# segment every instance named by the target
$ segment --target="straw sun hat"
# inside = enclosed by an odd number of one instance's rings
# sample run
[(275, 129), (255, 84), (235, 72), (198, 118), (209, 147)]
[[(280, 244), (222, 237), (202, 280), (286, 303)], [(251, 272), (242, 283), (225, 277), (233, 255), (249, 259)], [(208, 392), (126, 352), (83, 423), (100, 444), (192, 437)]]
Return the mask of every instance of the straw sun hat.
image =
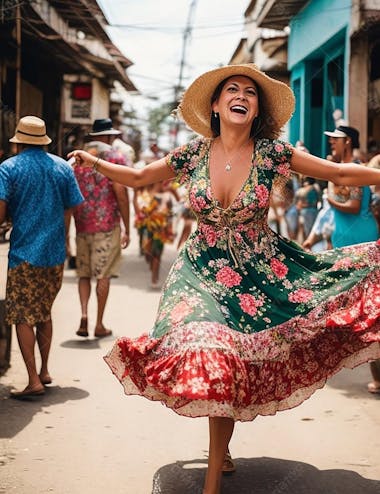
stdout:
[(46, 127), (45, 122), (41, 119), (37, 117), (33, 116), (25, 116), (20, 119), (17, 126), (15, 134), (9, 141), (13, 143), (21, 144), (42, 145), (46, 145), (51, 143), (51, 139), (47, 136), (46, 131)]
[(211, 117), (211, 98), (219, 83), (232, 76), (246, 76), (252, 79), (259, 87), (259, 105), (260, 115), (266, 130), (264, 132), (266, 137), (275, 138), (280, 133), (281, 129), (290, 118), (294, 110), (295, 99), (292, 90), (284, 83), (268, 76), (254, 64), (229, 65), (209, 71), (198, 77), (185, 92), (179, 106), (179, 113), (191, 129), (206, 137), (213, 137), (210, 121)]

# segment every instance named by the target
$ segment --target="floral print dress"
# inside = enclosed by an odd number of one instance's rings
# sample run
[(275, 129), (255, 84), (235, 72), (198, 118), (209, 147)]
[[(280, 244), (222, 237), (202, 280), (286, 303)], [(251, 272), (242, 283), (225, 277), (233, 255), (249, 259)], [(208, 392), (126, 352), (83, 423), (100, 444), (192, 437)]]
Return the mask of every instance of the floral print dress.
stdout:
[(290, 174), (291, 146), (278, 140), (261, 139), (256, 142), (250, 174), (234, 201), (223, 209), (213, 194), (209, 171), (210, 139), (198, 138), (168, 154), (168, 164), (175, 172), (179, 181), (188, 185), (190, 205), (198, 219), (198, 228), (189, 238), (172, 267), (164, 288), (156, 321), (152, 330), (135, 339), (124, 337), (117, 340), (105, 359), (123, 386), (126, 394), (137, 394), (162, 402), (179, 414), (187, 416), (223, 416), (242, 421), (252, 420), (258, 415), (269, 415), (298, 405), (324, 384), (328, 378), (345, 366), (352, 367), (380, 356), (380, 270), (380, 250), (375, 242), (314, 254), (306, 252), (297, 244), (272, 231), (267, 222), (272, 187), (278, 181), (286, 180)]

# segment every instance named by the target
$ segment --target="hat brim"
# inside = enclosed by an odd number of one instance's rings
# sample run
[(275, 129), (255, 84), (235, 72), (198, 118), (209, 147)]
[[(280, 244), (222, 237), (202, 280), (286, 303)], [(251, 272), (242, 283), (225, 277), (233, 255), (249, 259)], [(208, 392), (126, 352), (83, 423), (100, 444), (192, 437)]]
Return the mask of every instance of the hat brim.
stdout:
[(337, 129), (334, 130), (336, 131), (325, 131), (324, 134), (330, 137), (335, 138), (343, 138), (347, 139), (347, 138), (351, 139), (351, 144), (353, 149), (359, 149), (360, 147), (359, 137), (355, 135), (354, 136), (341, 130)]
[(350, 137), (342, 131), (324, 131), (324, 134), (327, 136), (337, 138), (343, 138)]
[(118, 130), (114, 129), (109, 129), (111, 130), (107, 130), (96, 132), (91, 132), (87, 135), (92, 136), (109, 135), (118, 135), (122, 134), (122, 132)]
[(281, 129), (291, 117), (294, 110), (295, 100), (293, 92), (289, 86), (282, 82), (267, 76), (264, 72), (260, 71), (255, 64), (240, 64), (238, 65), (230, 65), (218, 68), (207, 72), (197, 78), (189, 87), (185, 92), (179, 106), (179, 112), (189, 127), (198, 133), (206, 137), (213, 137), (213, 134), (210, 123), (211, 115), (211, 98), (215, 90), (219, 83), (228, 78), (234, 76), (245, 76), (250, 78), (259, 86), (260, 94), (260, 112), (265, 111), (264, 118), (271, 119), (271, 126), (274, 131), (279, 133)]
[(47, 135), (40, 137), (27, 136), (23, 136), (20, 138), (17, 137), (17, 131), (15, 135), (15, 136), (9, 139), (9, 142), (19, 144), (41, 145), (46, 145), (51, 143), (52, 141)]

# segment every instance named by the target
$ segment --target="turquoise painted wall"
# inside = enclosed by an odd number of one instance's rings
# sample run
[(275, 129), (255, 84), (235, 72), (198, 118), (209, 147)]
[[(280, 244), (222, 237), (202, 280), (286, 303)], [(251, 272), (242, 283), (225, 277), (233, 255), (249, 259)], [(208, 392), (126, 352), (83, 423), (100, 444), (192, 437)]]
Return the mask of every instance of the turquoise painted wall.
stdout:
[[(298, 139), (302, 139), (313, 154), (320, 156), (325, 156), (329, 150), (328, 142), (322, 132), (333, 127), (332, 111), (336, 108), (343, 110), (343, 116), (347, 119), (349, 43), (349, 26), (351, 18), (351, 0), (311, 0), (303, 10), (293, 18), (290, 24), (291, 29), (288, 42), (288, 67), (291, 73), (291, 85), (296, 95), (296, 111), (290, 123), (290, 141), (294, 144)], [(331, 92), (329, 73), (330, 68), (338, 67), (336, 60), (340, 54), (343, 58), (343, 63), (339, 69), (343, 79), (343, 91), (338, 98), (334, 98)]]
[(298, 63), (309, 55), (319, 47), (330, 40), (330, 39), (350, 23), (351, 15), (351, 0), (311, 0), (304, 9), (299, 12), (290, 22), (290, 33), (288, 45), (288, 68), (290, 70)]

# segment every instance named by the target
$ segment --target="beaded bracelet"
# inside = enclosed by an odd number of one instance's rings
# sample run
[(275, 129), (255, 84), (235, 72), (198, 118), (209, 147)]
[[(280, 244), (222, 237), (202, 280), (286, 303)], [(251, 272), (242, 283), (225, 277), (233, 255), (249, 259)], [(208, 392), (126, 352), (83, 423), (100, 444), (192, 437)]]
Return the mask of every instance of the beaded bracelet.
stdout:
[(98, 171), (98, 164), (100, 160), (100, 157), (98, 157), (95, 162), (94, 162), (92, 167), (93, 171)]

